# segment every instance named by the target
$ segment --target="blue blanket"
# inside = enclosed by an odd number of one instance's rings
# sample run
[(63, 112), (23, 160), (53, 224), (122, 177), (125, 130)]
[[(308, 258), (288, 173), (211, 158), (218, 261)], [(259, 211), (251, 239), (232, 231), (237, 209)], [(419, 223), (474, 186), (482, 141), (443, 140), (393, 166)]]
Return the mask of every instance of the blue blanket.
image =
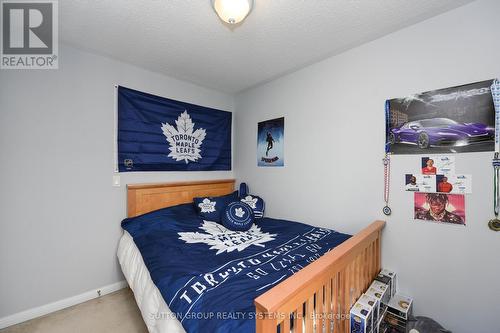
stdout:
[(245, 232), (234, 232), (226, 229), (218, 223), (203, 220), (198, 217), (192, 204), (185, 204), (160, 210), (137, 217), (123, 220), (122, 226), (133, 238), (141, 253), (153, 281), (158, 288), (169, 307), (188, 333), (213, 332), (255, 332), (255, 314), (254, 299), (344, 241), (351, 236), (327, 229), (314, 227), (305, 224), (268, 218), (258, 220), (250, 230)]

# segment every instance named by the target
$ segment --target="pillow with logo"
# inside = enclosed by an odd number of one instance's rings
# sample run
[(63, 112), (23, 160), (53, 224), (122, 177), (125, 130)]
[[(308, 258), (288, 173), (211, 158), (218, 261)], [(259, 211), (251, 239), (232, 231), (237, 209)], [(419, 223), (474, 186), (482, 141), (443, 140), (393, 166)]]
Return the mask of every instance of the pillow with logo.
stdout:
[(227, 195), (215, 197), (199, 197), (193, 199), (194, 204), (200, 218), (205, 220), (217, 222), (221, 223), (221, 216), (225, 209), (228, 204), (233, 201), (238, 200), (238, 192), (236, 191), (232, 193)]
[(246, 231), (250, 229), (252, 225), (254, 220), (254, 216), (253, 211), (248, 205), (239, 201), (235, 201), (228, 204), (222, 216), (222, 224), (228, 229), (234, 231)]
[(264, 201), (261, 197), (249, 194), (248, 193), (248, 187), (246, 183), (241, 183), (239, 193), (240, 201), (245, 203), (251, 207), (253, 211), (255, 219), (259, 219), (264, 217), (265, 206), (265, 202)]

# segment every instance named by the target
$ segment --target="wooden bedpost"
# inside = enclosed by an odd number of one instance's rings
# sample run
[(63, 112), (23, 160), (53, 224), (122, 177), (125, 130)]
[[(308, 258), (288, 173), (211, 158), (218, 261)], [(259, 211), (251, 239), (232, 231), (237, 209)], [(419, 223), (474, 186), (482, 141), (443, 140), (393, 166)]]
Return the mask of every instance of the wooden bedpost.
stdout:
[(313, 333), (315, 327), (316, 332), (323, 332), (347, 333), (349, 329), (348, 315), (351, 307), (365, 290), (381, 269), (381, 231), (385, 224), (385, 221), (375, 221), (367, 227), (317, 260), (255, 299), (256, 313), (256, 333), (276, 333), (278, 325), (281, 333), (291, 333), (290, 323), (292, 318), (295, 333)]
[(276, 330), (276, 320), (275, 320), (269, 316), (271, 315), (265, 311), (266, 310), (258, 306), (256, 307), (257, 311), (256, 312), (257, 318), (256, 324), (257, 324), (256, 328), (256, 332), (258, 333), (269, 332), (275, 332)]

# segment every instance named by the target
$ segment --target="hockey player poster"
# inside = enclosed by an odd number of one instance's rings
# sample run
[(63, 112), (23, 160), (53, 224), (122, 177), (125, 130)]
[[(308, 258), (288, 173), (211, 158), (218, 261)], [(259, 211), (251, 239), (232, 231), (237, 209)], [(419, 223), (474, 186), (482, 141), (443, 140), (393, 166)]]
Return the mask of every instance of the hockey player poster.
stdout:
[(271, 166), (274, 167), (280, 167), (284, 166), (284, 117), (274, 119), (261, 122), (258, 123), (257, 146), (257, 165), (265, 167)]

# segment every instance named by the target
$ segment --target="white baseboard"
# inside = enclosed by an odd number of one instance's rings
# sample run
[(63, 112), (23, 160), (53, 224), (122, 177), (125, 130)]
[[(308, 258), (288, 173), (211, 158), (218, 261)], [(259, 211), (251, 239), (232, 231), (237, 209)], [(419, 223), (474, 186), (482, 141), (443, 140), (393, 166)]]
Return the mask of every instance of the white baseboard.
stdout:
[(127, 287), (127, 282), (124, 280), (119, 282), (89, 291), (64, 299), (38, 307), (26, 310), (0, 319), (0, 329), (10, 326), (32, 319), (69, 307), (99, 297), (98, 290), (101, 291), (100, 295), (102, 296)]

